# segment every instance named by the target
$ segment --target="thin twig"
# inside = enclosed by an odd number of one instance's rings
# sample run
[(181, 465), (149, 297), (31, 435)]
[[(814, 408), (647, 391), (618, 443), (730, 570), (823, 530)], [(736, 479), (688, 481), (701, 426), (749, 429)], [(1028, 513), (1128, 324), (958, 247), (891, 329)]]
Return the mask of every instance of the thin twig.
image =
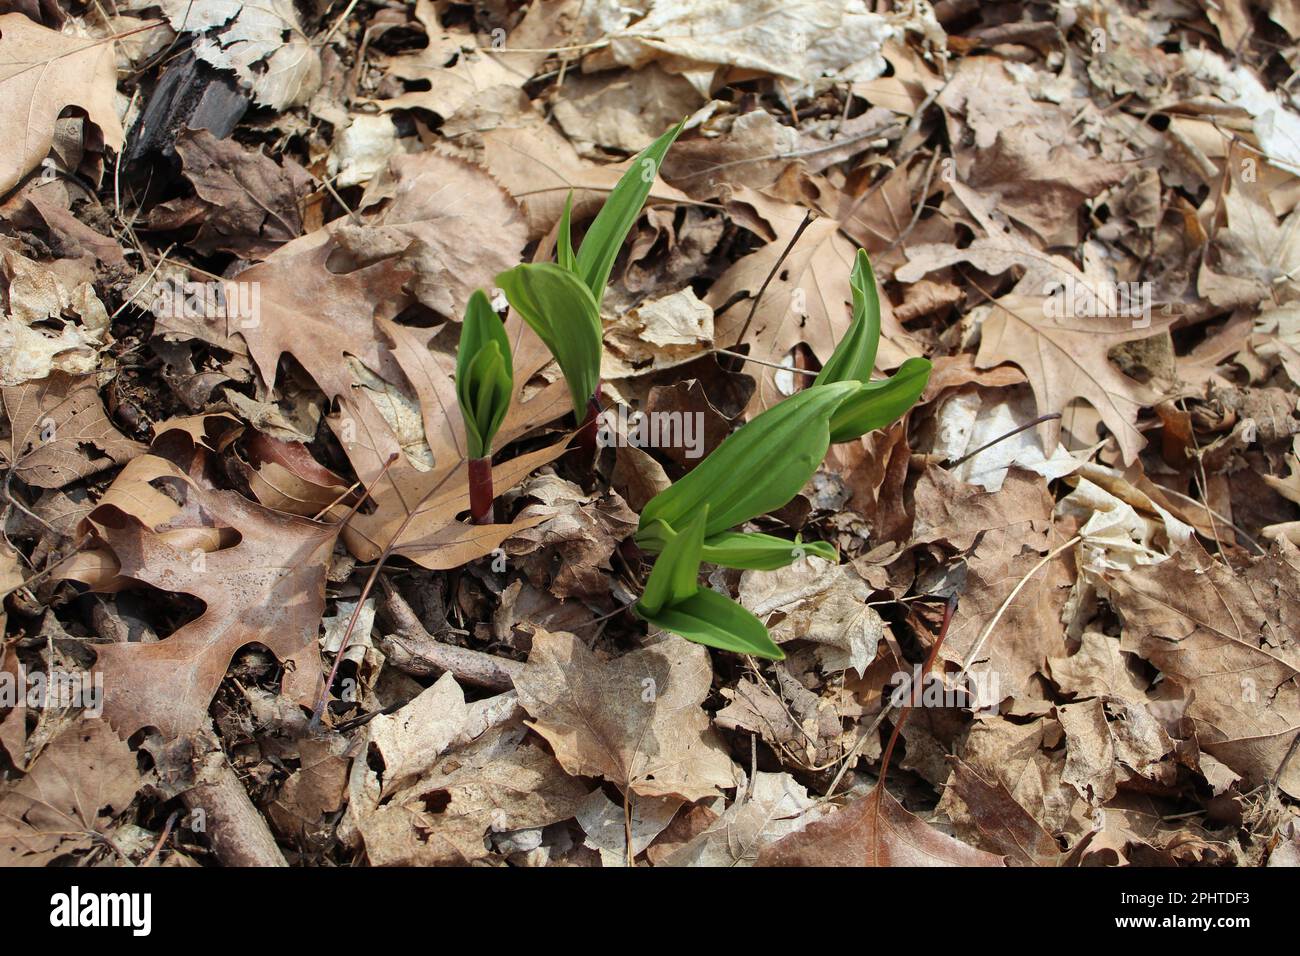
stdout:
[(1050, 413), (1038, 417), (990, 441), (949, 464), (948, 468), (956, 468), (991, 447), (1030, 428), (1048, 421), (1061, 418), (1061, 413)]
[(807, 210), (804, 218), (793, 234), (759, 289), (752, 303), (748, 316), (736, 340), (736, 344), (741, 344), (751, 324), (759, 304), (768, 286), (803, 233), (816, 217), (812, 210)]

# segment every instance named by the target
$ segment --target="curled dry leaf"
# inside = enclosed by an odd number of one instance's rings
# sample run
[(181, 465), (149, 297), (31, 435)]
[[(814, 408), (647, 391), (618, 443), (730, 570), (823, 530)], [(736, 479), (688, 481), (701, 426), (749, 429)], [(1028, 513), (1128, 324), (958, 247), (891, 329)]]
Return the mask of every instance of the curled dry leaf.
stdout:
[(262, 258), (286, 242), (303, 235), (302, 202), (315, 186), (309, 173), (286, 156), (279, 163), (261, 152), (245, 149), (231, 139), (218, 139), (205, 129), (187, 130), (179, 132), (175, 148), (184, 165), (185, 173), (203, 204), (200, 229), (192, 244), (199, 251), (226, 250), (247, 259)]
[(113, 40), (83, 36), (69, 36), (39, 25), (20, 12), (0, 15), (0, 94), (10, 105), (0, 122), (0, 194), (7, 193), (45, 158), (53, 143), (58, 118), (66, 107), (82, 108), (101, 133), (105, 145), (120, 151), (124, 136), (115, 105), (116, 77)]

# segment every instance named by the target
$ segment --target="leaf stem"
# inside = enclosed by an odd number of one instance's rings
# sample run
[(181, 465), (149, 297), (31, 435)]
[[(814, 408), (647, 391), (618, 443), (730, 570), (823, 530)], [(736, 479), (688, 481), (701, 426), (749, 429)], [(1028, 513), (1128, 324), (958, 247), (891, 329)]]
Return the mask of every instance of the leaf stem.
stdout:
[(469, 459), (468, 464), (471, 522), (479, 525), (495, 523), (495, 499), (493, 487), (491, 455)]

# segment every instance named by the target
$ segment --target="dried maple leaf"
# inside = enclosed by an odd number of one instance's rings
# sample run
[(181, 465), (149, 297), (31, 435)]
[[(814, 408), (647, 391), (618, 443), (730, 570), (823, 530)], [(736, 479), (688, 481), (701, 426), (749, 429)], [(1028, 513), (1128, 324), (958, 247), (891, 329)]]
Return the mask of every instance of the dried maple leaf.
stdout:
[(716, 796), (720, 788), (736, 787), (736, 768), (709, 726), (709, 717), (700, 705), (709, 692), (713, 671), (705, 648), (671, 637), (604, 663), (572, 634), (537, 631), (527, 665), (514, 683), (521, 703), (534, 720), (529, 724), (550, 743), (559, 761), (569, 774), (603, 777), (624, 790), (651, 797), (673, 796), (692, 801)]
[(75, 376), (55, 371), (46, 378), (3, 389), (0, 394), (10, 426), (10, 435), (0, 439), (0, 458), (15, 476), (32, 485), (44, 488), (56, 488), (125, 462), (144, 450), (144, 446), (123, 436), (107, 417), (98, 393), (95, 375)]
[(54, 139), (56, 122), (66, 107), (79, 107), (99, 127), (106, 145), (119, 151), (125, 139), (114, 101), (117, 80), (112, 40), (68, 36), (39, 25), (20, 12), (0, 15), (0, 94), (9, 105), (0, 120), (0, 194), (6, 193), (46, 158)]
[(113, 817), (121, 813), (133, 799), (141, 783), (135, 753), (102, 721), (86, 719), (67, 727), (44, 748), (23, 778), (0, 793), (0, 865), (47, 865), (66, 853), (89, 848)]
[[(192, 595), (205, 603), (204, 613), (159, 642), (96, 645), (96, 670), (103, 673), (106, 686), (105, 714), (120, 732), (128, 735), (147, 725), (173, 736), (202, 727), (210, 702), (238, 649), (253, 642), (265, 645), (285, 665), (284, 692), (302, 705), (312, 706), (321, 686), (318, 634), (324, 605), (325, 576), (339, 527), (275, 512), (231, 492), (209, 489), (171, 463), (150, 454), (139, 461), (156, 460), (158, 474), (175, 480), (186, 496), (186, 506), (158, 528), (111, 504), (101, 504), (90, 517), (120, 565), (120, 575), (169, 591)], [(209, 536), (205, 547), (193, 546), (186, 551), (172, 534), (180, 532)], [(118, 500), (133, 493), (123, 486)], [(143, 492), (160, 495), (146, 485)]]
[(997, 867), (1005, 865), (1002, 857), (971, 847), (931, 827), (905, 809), (888, 791), (877, 788), (866, 796), (763, 849), (758, 856), (758, 866), (914, 866), (931, 867), (958, 866)]
[(1300, 554), (1284, 540), (1268, 556), (1257, 559), (1242, 573), (1234, 573), (1198, 549), (1182, 548), (1177, 555), (1159, 564), (1139, 566), (1125, 573), (1106, 575), (1113, 602), (1124, 623), (1121, 649), (1144, 658), (1187, 691), (1185, 715), (1193, 721), (1200, 748), (1223, 761), (1253, 788), (1281, 773), (1279, 784), (1291, 796), (1300, 796), (1300, 765), (1283, 761), (1300, 728), (1300, 655), (1292, 623), (1300, 618)]

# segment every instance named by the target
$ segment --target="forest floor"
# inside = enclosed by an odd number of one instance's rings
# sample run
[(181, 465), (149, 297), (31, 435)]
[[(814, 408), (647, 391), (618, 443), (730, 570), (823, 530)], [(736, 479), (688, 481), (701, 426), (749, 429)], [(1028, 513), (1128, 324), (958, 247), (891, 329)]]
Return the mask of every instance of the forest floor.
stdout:
[[(315, 0), (11, 0), (0, 5), (0, 383), (3, 387), (0, 698), (0, 864), (692, 866), (819, 864), (1262, 866), (1300, 863), (1300, 414), (1300, 6), (1295, 2), (876, 3), (853, 0), (492, 0), (482, 3)], [(883, 309), (878, 375), (917, 355), (934, 362), (925, 395), (898, 423), (832, 449), (800, 495), (750, 528), (832, 545), (839, 562), (808, 555), (782, 571), (705, 569), (706, 582), (761, 617), (786, 656), (773, 662), (708, 648), (647, 626), (633, 611), (650, 564), (632, 542), (641, 508), (742, 423), (807, 384), (849, 327), (850, 271), (858, 247), (870, 253)], [(568, 195), (578, 238), (639, 150), (686, 116), (604, 296), (603, 399), (611, 417), (594, 464), (576, 447), (568, 390), (532, 333), (512, 317), (518, 395), (496, 451), (497, 524), (470, 524), (463, 430), (450, 377), (467, 297), (519, 262), (550, 259)], [(933, 658), (923, 695), (908, 707), (894, 691)], [(678, 429), (645, 443), (627, 409)]]

